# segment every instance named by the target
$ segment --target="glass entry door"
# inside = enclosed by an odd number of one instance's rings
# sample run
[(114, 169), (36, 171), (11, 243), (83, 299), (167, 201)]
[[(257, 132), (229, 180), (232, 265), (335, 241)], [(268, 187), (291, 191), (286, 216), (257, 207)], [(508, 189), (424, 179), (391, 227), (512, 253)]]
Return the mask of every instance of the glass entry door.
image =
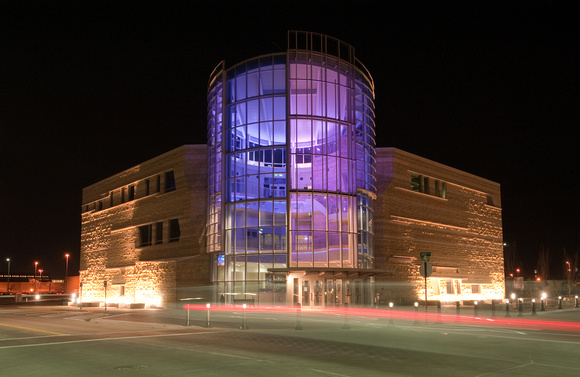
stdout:
[(302, 306), (311, 306), (310, 302), (311, 302), (310, 298), (311, 294), (310, 283), (308, 280), (303, 280), (302, 283)]
[(306, 278), (306, 277), (302, 279), (301, 294), (302, 292), (302, 306), (318, 307), (324, 305), (324, 288), (322, 280), (311, 278)]

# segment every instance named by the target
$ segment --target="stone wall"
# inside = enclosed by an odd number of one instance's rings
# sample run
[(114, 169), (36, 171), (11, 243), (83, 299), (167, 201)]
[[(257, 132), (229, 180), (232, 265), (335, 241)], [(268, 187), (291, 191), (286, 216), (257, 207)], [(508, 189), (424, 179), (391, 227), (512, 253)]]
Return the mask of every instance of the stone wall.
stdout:
[[(419, 273), (421, 252), (430, 252), (433, 271), (428, 287), (428, 295), (433, 298), (454, 300), (471, 298), (475, 296), (487, 298), (504, 296), (504, 282), (500, 185), (496, 183), (393, 148), (377, 148), (377, 198), (374, 209), (375, 253), (375, 268), (394, 270), (393, 274), (389, 280), (410, 282), (416, 295), (413, 299), (424, 299), (424, 279)], [(428, 179), (429, 192), (414, 191), (411, 186), (412, 174)], [(452, 280), (454, 293), (447, 292), (447, 280)], [(479, 286), (480, 293), (471, 292), (472, 284)], [(435, 190), (435, 181), (440, 186)]]
[[(80, 280), (83, 284), (83, 300), (104, 300), (105, 290), (104, 282), (107, 281), (107, 301), (123, 303), (144, 303), (157, 305), (178, 300), (182, 294), (186, 294), (182, 288), (209, 283), (209, 261), (205, 248), (206, 187), (207, 177), (207, 153), (205, 145), (185, 145), (83, 189), (81, 236), (81, 253)], [(179, 223), (179, 239), (170, 239), (170, 221), (177, 219)], [(139, 227), (150, 227), (150, 240), (143, 244)], [(162, 242), (157, 241), (157, 228), (162, 235)], [(185, 270), (195, 270), (195, 274), (182, 273)]]

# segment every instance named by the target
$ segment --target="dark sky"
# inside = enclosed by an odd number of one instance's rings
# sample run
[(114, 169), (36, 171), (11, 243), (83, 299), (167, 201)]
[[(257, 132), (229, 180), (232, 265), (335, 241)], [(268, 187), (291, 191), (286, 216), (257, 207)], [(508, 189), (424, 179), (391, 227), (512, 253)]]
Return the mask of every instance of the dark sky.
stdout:
[(0, 163), (2, 180), (0, 186), (0, 273), (6, 273), (5, 257), (12, 258), (12, 272), (32, 274), (34, 260), (52, 277), (64, 277), (65, 252), (71, 253), (70, 273), (77, 273), (80, 248), (80, 209), (82, 188), (183, 144), (205, 143), (206, 87), (209, 74), (223, 58), (228, 66), (252, 56), (285, 50), (287, 30), (307, 30), (331, 35), (355, 46), (356, 54), (372, 73), (376, 86), (377, 146), (392, 146), (501, 183), (505, 241), (515, 246), (527, 272), (535, 267), (537, 252), (544, 246), (552, 252), (555, 273), (560, 273), (562, 249), (579, 250), (580, 181), (578, 177), (579, 73), (580, 60), (577, 19), (571, 2), (412, 2), (342, 2), (160, 1), (156, 2), (90, 1), (1, 1), (0, 6)]

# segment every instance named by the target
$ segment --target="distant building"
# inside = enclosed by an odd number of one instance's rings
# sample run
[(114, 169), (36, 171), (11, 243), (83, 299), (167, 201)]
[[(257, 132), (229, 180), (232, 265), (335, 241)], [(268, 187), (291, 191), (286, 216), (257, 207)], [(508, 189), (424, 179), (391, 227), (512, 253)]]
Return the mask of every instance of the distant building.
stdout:
[[(80, 280), (84, 298), (103, 300), (107, 281), (107, 297), (120, 301), (153, 304), (187, 298), (201, 298), (225, 303), (248, 302), (275, 304), (300, 304), (304, 306), (367, 305), (374, 302), (376, 294), (410, 300), (420, 298), (419, 259), (421, 252), (432, 252), (433, 276), (429, 278), (431, 299), (503, 298), (503, 274), (500, 185), (395, 149), (375, 149), (374, 84), (369, 72), (356, 58), (352, 47), (340, 41), (317, 33), (289, 32), (287, 52), (256, 57), (227, 68), (222, 61), (211, 75), (208, 87), (208, 146), (184, 146), (84, 189)], [(376, 282), (405, 282), (404, 289), (394, 289)]]

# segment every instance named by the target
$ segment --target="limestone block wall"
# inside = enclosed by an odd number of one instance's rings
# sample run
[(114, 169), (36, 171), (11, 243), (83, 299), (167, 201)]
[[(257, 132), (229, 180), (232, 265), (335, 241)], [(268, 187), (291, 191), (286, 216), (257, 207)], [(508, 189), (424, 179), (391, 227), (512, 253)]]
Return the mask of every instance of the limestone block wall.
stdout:
[[(144, 302), (153, 305), (180, 299), (180, 288), (209, 282), (209, 267), (205, 247), (206, 188), (207, 176), (207, 153), (205, 145), (185, 145), (83, 189), (81, 236), (81, 263), (80, 280), (83, 284), (83, 295), (86, 300), (104, 300), (104, 281), (107, 281), (107, 301)], [(196, 276), (179, 274), (181, 264), (188, 264), (193, 257), (196, 264)]]
[[(433, 266), (433, 275), (429, 278), (428, 293), (431, 298), (453, 300), (479, 298), (501, 298), (504, 294), (503, 251), (500, 186), (496, 183), (411, 154), (394, 148), (377, 148), (377, 199), (374, 206), (375, 244), (375, 268), (395, 270), (392, 280), (410, 282), (421, 300), (424, 296), (424, 279), (419, 274), (420, 252), (431, 252), (431, 262)], [(421, 178), (421, 183), (429, 186), (429, 190), (414, 190), (411, 183), (413, 175)]]

